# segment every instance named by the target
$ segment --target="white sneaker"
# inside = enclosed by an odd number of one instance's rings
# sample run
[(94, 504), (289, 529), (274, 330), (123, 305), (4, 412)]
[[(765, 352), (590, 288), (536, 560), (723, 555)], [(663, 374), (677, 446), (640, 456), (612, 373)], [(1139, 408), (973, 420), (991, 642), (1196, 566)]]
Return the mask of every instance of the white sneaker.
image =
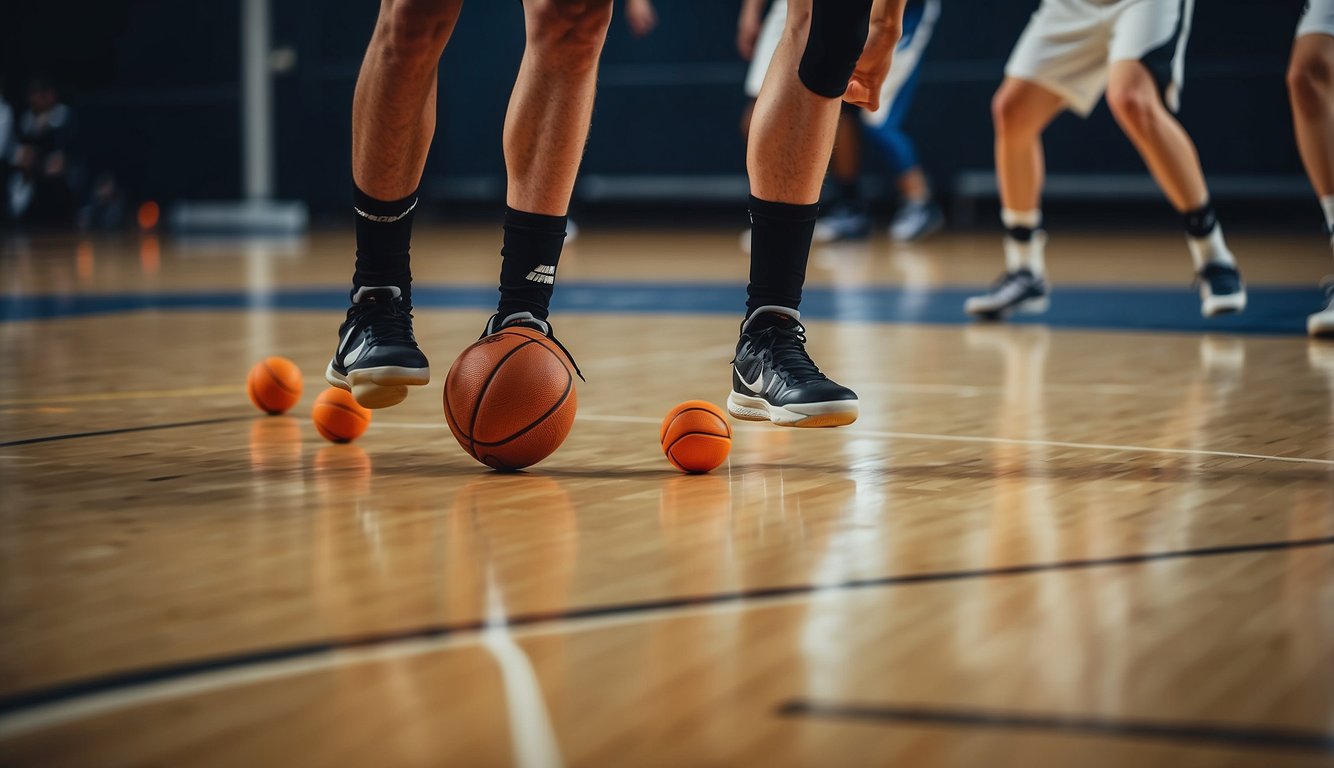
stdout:
[(1325, 295), (1325, 305), (1324, 309), (1309, 316), (1307, 323), (1308, 334), (1314, 337), (1329, 337), (1334, 338), (1334, 276), (1328, 276), (1321, 282), (1321, 288)]

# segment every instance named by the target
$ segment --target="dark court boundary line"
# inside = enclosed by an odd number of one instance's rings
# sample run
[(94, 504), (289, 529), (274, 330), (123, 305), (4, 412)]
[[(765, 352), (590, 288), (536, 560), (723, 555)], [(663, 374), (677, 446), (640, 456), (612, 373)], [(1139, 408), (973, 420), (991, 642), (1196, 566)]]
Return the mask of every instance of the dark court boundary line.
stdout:
[(1237, 726), (1203, 722), (1126, 719), (1060, 714), (1029, 714), (992, 710), (941, 708), (927, 706), (833, 703), (797, 699), (780, 704), (777, 711), (778, 716), (923, 726), (1035, 731), (1126, 739), (1145, 739), (1258, 749), (1302, 751), (1328, 753), (1334, 752), (1334, 733), (1282, 728)]
[[(1334, 545), (1334, 536), (1126, 555), (1095, 559), (1071, 560), (993, 568), (922, 573), (853, 580), (825, 585), (804, 584), (595, 606), (570, 610), (515, 614), (505, 624), (513, 628), (733, 603), (763, 602), (802, 595), (1052, 572), (1080, 570), (1163, 561), (1320, 547)], [(0, 716), (39, 706), (55, 704), (87, 696), (214, 672), (393, 643), (437, 639), (451, 635), (481, 632), (489, 625), (483, 620), (472, 620), (277, 648), (137, 669), (21, 692), (0, 697)]]
[(234, 416), (202, 420), (120, 428), (96, 431), (55, 435), (0, 442), (0, 448), (5, 448), (76, 439), (142, 432), (252, 420), (254, 416)]

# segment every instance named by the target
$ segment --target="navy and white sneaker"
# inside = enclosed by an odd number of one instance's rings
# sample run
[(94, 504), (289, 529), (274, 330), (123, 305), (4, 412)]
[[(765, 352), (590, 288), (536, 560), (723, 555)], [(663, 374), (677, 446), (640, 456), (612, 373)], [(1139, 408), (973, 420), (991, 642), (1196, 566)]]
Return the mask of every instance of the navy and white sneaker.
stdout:
[(853, 391), (832, 381), (820, 371), (805, 350), (806, 335), (796, 311), (785, 307), (765, 306), (757, 309), (742, 327), (733, 362), (732, 390), (728, 398), (727, 409), (734, 418), (750, 421), (768, 421), (780, 426), (801, 427), (837, 427), (853, 423), (859, 415), (859, 402)]
[(581, 380), (585, 380), (571, 353), (556, 337), (549, 321), (538, 318), (529, 312), (518, 312), (506, 316), (502, 319), (499, 313), (495, 313), (489, 318), (479, 339), (489, 336), (505, 328), (520, 327), (532, 329), (542, 334), (552, 341), (565, 355), (575, 373)]
[(909, 201), (900, 207), (890, 224), (889, 233), (892, 241), (904, 243), (921, 240), (938, 231), (944, 225), (944, 217), (939, 207), (930, 201), (918, 202)]
[(1045, 312), (1049, 307), (1049, 290), (1045, 280), (1037, 276), (1028, 267), (1002, 274), (987, 293), (971, 297), (966, 300), (964, 307), (966, 313), (985, 320), (1000, 320), (1014, 313), (1037, 314)]
[(1328, 276), (1321, 282), (1321, 288), (1324, 294), (1324, 309), (1309, 316), (1307, 323), (1308, 334), (1314, 337), (1334, 338), (1334, 276)]
[(829, 211), (815, 222), (813, 233), (813, 242), (824, 244), (853, 240), (866, 240), (871, 234), (871, 219), (861, 207), (844, 203), (835, 203), (830, 207)]
[(406, 399), (409, 386), (420, 386), (430, 383), (429, 363), (418, 347), (413, 331), (411, 309), (404, 301), (399, 288), (392, 286), (359, 288), (352, 296), (352, 304), (339, 331), (340, 341), (326, 372), (326, 379), (331, 385), (351, 392), (360, 405), (374, 409), (392, 406)]
[(1196, 274), (1201, 298), (1201, 314), (1207, 318), (1223, 314), (1238, 313), (1245, 309), (1247, 301), (1247, 293), (1239, 271), (1235, 267), (1214, 262), (1209, 262)]

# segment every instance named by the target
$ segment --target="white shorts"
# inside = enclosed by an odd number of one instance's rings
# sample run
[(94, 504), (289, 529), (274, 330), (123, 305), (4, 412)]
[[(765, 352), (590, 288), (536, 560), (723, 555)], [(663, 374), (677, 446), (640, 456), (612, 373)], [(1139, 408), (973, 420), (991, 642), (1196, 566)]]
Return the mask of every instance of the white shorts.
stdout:
[[(910, 36), (905, 34), (898, 47), (880, 96), (880, 108), (875, 112), (863, 112), (862, 119), (868, 126), (879, 126), (886, 122), (899, 92), (920, 64), (922, 55), (928, 44), (940, 13), (940, 0), (926, 0), (920, 20)], [(787, 0), (775, 0), (763, 22), (745, 82), (745, 94), (753, 99), (758, 97), (765, 76), (785, 29), (787, 13)]]
[(758, 97), (765, 75), (780, 42), (786, 25), (787, 9), (787, 0), (774, 0), (762, 24), (745, 82), (745, 92), (748, 97), (753, 99)]
[(1189, 34), (1194, 0), (1042, 0), (1016, 45), (1006, 66), (1006, 75), (1039, 84), (1064, 98), (1072, 111), (1087, 117), (1106, 90), (1111, 62), (1127, 60), (1142, 61), (1158, 80), (1166, 105), (1176, 111), (1184, 78), (1184, 55)]
[(1297, 28), (1296, 36), (1299, 37), (1310, 34), (1323, 34), (1334, 36), (1334, 0), (1309, 0)]

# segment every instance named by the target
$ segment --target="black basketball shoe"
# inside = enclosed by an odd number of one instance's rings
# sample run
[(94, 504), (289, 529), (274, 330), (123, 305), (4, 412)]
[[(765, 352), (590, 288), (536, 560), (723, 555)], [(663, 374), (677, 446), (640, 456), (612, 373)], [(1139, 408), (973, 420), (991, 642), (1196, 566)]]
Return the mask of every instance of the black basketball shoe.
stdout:
[(1003, 273), (986, 293), (968, 298), (965, 303), (965, 312), (983, 320), (1001, 320), (1013, 313), (1038, 314), (1045, 312), (1049, 306), (1049, 290), (1045, 281), (1027, 268), (1021, 268), (1015, 271)]
[(326, 372), (326, 378), (333, 386), (351, 391), (358, 403), (367, 408), (383, 408), (397, 404), (407, 397), (407, 387), (428, 384), (430, 378), (428, 361), (418, 347), (413, 331), (411, 309), (403, 300), (399, 287), (361, 287), (352, 295), (352, 304), (340, 329), (340, 341)]
[(1244, 312), (1247, 302), (1247, 292), (1240, 273), (1235, 266), (1210, 262), (1197, 272), (1196, 280), (1200, 291), (1202, 316), (1207, 318), (1225, 314)]
[(858, 417), (859, 409), (857, 396), (853, 391), (828, 379), (813, 362), (805, 350), (805, 331), (795, 310), (776, 306), (765, 306), (757, 309), (742, 326), (733, 364), (732, 390), (728, 399), (728, 411), (734, 418), (751, 421), (769, 421), (780, 426), (805, 427), (836, 427), (853, 423)]
[(494, 314), (488, 319), (483, 332), (479, 338), (484, 338), (505, 328), (522, 327), (534, 330), (544, 335), (549, 339), (564, 353), (575, 373), (581, 380), (585, 380), (571, 353), (566, 348), (555, 336), (551, 324), (547, 321), (536, 317), (530, 312), (517, 312), (502, 318), (498, 313)]

